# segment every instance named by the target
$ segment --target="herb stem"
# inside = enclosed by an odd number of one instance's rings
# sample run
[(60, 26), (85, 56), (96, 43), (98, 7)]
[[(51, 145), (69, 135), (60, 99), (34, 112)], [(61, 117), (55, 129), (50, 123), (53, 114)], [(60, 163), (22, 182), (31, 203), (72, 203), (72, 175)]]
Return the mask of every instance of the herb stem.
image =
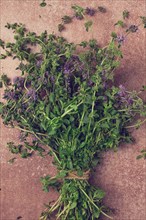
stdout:
[[(45, 42), (43, 42), (38, 38), (36, 38), (34, 39), (40, 42), (46, 47), (47, 46), (43, 43)], [(21, 39), (31, 39), (31, 37), (27, 36), (28, 37), (24, 37)]]
[(27, 78), (27, 76), (24, 82), (24, 88), (28, 91), (29, 91), (26, 86)]
[(93, 206), (99, 210), (100, 210), (101, 213), (105, 216), (111, 219), (113, 219), (113, 218), (102, 211), (91, 199), (81, 187), (80, 189), (83, 193), (88, 199), (92, 204)]
[(60, 212), (58, 216), (57, 214), (57, 219), (69, 208), (70, 204), (70, 202), (63, 210), (61, 213)]
[[(61, 199), (61, 196), (60, 196), (57, 201), (53, 204), (49, 210), (49, 212), (53, 212), (56, 208), (56, 204), (57, 206)], [(55, 209), (54, 210), (54, 208), (55, 208)]]
[[(68, 110), (61, 115), (61, 119), (62, 118), (74, 109), (72, 108)], [(83, 101), (81, 101), (77, 106), (77, 107), (83, 103)], [(69, 106), (68, 105), (68, 107), (69, 107)]]
[(139, 126), (143, 124), (144, 122), (145, 124), (146, 119), (143, 120), (143, 121), (136, 124), (129, 126), (124, 127), (127, 128), (131, 128)]

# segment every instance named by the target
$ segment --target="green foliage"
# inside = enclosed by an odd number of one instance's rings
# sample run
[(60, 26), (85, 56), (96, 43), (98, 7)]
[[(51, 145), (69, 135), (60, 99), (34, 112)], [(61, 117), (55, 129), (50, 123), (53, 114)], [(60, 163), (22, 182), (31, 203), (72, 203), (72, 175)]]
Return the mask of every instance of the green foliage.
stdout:
[(62, 24), (58, 24), (58, 31), (61, 32), (65, 29), (65, 26)]
[(89, 21), (88, 21), (84, 24), (87, 32), (89, 31), (89, 27), (90, 29), (93, 23), (91, 20)]
[(129, 11), (128, 10), (124, 10), (123, 13), (123, 19), (129, 18)]
[(64, 24), (68, 24), (72, 22), (72, 18), (70, 16), (64, 15), (66, 16), (62, 17), (62, 22), (63, 20)]
[(146, 27), (146, 17), (142, 16), (140, 17), (142, 21), (142, 23), (144, 26), (145, 29)]
[[(60, 195), (61, 195), (55, 204), (50, 208), (44, 212), (40, 218), (40, 219), (44, 219), (45, 216), (51, 217), (51, 210), (55, 211), (58, 207), (62, 205), (62, 209), (60, 209), (56, 216), (57, 218), (61, 217), (61, 219), (74, 219), (72, 220), (81, 219), (90, 219), (92, 216), (92, 219), (98, 219), (101, 214), (104, 214), (102, 207), (100, 209), (99, 206), (101, 206), (101, 201), (105, 195), (105, 193), (99, 189), (89, 185), (88, 183), (83, 181), (69, 180), (65, 180), (63, 186), (60, 190)], [(46, 179), (48, 178), (50, 177), (46, 177)], [(45, 182), (45, 178), (44, 180), (44, 184)], [(108, 217), (108, 215), (105, 216)]]
[[(10, 84), (10, 80), (6, 74), (2, 74), (1, 78), (0, 79), (1, 80), (1, 85), (4, 84), (7, 87)], [(1, 86), (1, 87), (3, 87)]]
[(84, 8), (77, 5), (73, 5), (72, 8), (74, 10), (75, 14), (76, 17), (80, 17), (82, 19), (83, 18), (85, 13), (85, 9)]
[(146, 149), (142, 149), (144, 150), (141, 150), (141, 154), (136, 157), (137, 160), (141, 159), (143, 159), (141, 158), (146, 159)]
[(46, 0), (42, 0), (42, 2), (40, 4), (41, 7), (45, 7), (47, 5)]
[(0, 39), (0, 48), (1, 46), (4, 50), (4, 46), (5, 44), (3, 43), (5, 42)]
[(32, 153), (30, 152), (27, 151), (29, 150), (25, 148), (24, 150), (22, 145), (17, 145), (19, 146), (14, 145), (14, 143), (12, 142), (8, 142), (10, 143), (7, 143), (9, 149), (11, 153), (16, 154), (21, 154), (19, 155), (23, 158), (26, 158), (30, 156), (31, 156)]
[(125, 26), (124, 22), (121, 20), (120, 20), (114, 24), (116, 25), (114, 26), (118, 26), (124, 28)]
[(101, 6), (99, 6), (98, 9), (101, 13), (106, 13), (106, 8)]
[(117, 38), (117, 34), (114, 32), (112, 32), (111, 35), (113, 38)]

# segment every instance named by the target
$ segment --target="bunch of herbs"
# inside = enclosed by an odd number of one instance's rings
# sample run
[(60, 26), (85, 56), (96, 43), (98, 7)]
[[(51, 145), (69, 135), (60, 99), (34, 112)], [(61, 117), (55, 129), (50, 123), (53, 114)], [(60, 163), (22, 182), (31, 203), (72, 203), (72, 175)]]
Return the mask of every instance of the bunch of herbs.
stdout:
[[(57, 211), (56, 217), (65, 220), (65, 219), (72, 220), (97, 219), (102, 215), (109, 217), (102, 202), (105, 194), (102, 190), (91, 185), (88, 181), (90, 173), (99, 162), (101, 152), (111, 149), (116, 150), (121, 142), (132, 142), (132, 138), (128, 130), (129, 127), (138, 127), (146, 120), (140, 120), (136, 124), (129, 126), (134, 120), (135, 116), (146, 116), (146, 106), (143, 101), (135, 91), (129, 92), (122, 84), (118, 87), (114, 85), (114, 71), (119, 67), (122, 54), (120, 48), (124, 40), (113, 31), (111, 40), (107, 46), (103, 48), (99, 47), (95, 39), (87, 41), (83, 41), (79, 44), (70, 43), (62, 37), (47, 33), (46, 31), (39, 35), (33, 32), (29, 32), (23, 24), (16, 23), (12, 24), (7, 23), (6, 28), (13, 30), (15, 42), (5, 42), (0, 39), (0, 45), (5, 52), (0, 57), (2, 60), (9, 56), (14, 59), (18, 59), (20, 63), (17, 69), (21, 71), (21, 76), (15, 78), (11, 81), (4, 73), (1, 78), (1, 82), (5, 87), (4, 96), (5, 102), (0, 104), (0, 113), (4, 124), (21, 130), (21, 144), (16, 145), (12, 142), (7, 143), (9, 150), (14, 154), (19, 154), (24, 158), (29, 157), (34, 151), (38, 151), (41, 156), (45, 156), (45, 150), (42, 146), (48, 146), (49, 154), (54, 157), (54, 163), (57, 167), (58, 173), (55, 177), (47, 176), (40, 179), (43, 185), (43, 190), (48, 191), (50, 186), (55, 188), (59, 191), (60, 195), (58, 199), (53, 205), (49, 204), (45, 211), (41, 215), (40, 220), (46, 220), (50, 218), (55, 211)], [(72, 7), (76, 17), (82, 19), (86, 14), (92, 16), (98, 11), (105, 12), (104, 8), (100, 7), (96, 10), (89, 8), (84, 9), (76, 5)], [(72, 21), (72, 17), (68, 16), (64, 16), (62, 20), (65, 25)], [(27, 141), (27, 137), (30, 133), (34, 139), (31, 145)], [(85, 25), (87, 31), (92, 24), (89, 20)], [(87, 48), (84, 52), (77, 53), (79, 47)], [(127, 32), (137, 32), (132, 25)], [(40, 52), (34, 52), (33, 47), (38, 47)], [(128, 17), (130, 13), (124, 12), (124, 19)], [(141, 17), (144, 25), (145, 25), (145, 18)], [(121, 22), (116, 23), (121, 26)], [(144, 86), (141, 93), (145, 88)]]

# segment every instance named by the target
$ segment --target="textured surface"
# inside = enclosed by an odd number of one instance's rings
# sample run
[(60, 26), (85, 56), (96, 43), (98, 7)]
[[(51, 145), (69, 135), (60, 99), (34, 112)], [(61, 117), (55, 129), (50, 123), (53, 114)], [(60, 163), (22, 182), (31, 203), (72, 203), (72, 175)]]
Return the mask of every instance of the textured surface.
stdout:
[[(40, 33), (46, 29), (50, 34), (53, 30), (57, 34), (57, 25), (60, 21), (62, 16), (71, 13), (70, 6), (75, 3), (84, 6), (104, 6), (108, 9), (106, 14), (96, 15), (93, 19), (95, 24), (92, 33), (86, 33), (84, 29), (82, 21), (76, 21), (72, 24), (67, 26), (67, 30), (61, 34), (70, 41), (79, 42), (92, 37), (96, 38), (101, 45), (106, 45), (109, 39), (110, 34), (114, 27), (114, 23), (122, 17), (122, 12), (125, 8), (130, 11), (130, 18), (128, 21), (129, 24), (139, 24), (138, 16), (146, 14), (146, 5), (145, 0), (98, 0), (94, 1), (90, 0), (82, 0), (78, 1), (72, 0), (48, 0), (48, 5), (44, 8), (39, 7), (39, 1), (35, 0), (0, 0), (0, 14), (1, 18), (0, 25), (0, 37), (6, 40), (12, 40), (13, 36), (11, 32), (7, 31), (4, 27), (7, 22), (20, 22), (25, 24), (29, 30)], [(105, 204), (114, 210), (113, 220), (146, 220), (146, 166), (144, 160), (137, 161), (136, 158), (140, 150), (146, 146), (145, 131), (146, 133), (145, 125), (138, 130), (134, 131), (133, 135), (136, 139), (136, 143), (132, 145), (122, 145), (117, 153), (109, 152), (105, 153), (101, 164), (96, 170), (91, 181), (97, 186), (99, 186), (106, 191), (106, 195)], [(4, 127), (1, 122), (0, 144), (1, 148), (1, 203), (0, 220), (16, 220), (18, 216), (22, 216), (24, 220), (37, 220), (43, 208), (43, 204), (57, 198), (57, 194), (53, 190), (48, 193), (42, 192), (41, 185), (39, 180), (41, 176), (48, 174), (52, 175), (56, 172), (55, 168), (52, 164), (52, 158), (41, 158), (36, 155), (28, 159), (19, 159), (15, 160), (14, 164), (10, 165), (7, 161), (13, 157), (5, 147), (7, 142), (13, 140), (18, 140), (18, 132)], [(116, 73), (116, 83), (125, 85), (130, 89), (139, 90), (146, 77), (145, 54), (145, 31), (141, 29), (139, 32), (134, 35), (129, 36), (125, 43), (123, 48), (124, 56), (121, 67)], [(10, 60), (1, 62), (1, 71), (6, 73), (13, 77), (20, 73), (15, 70), (17, 63)]]

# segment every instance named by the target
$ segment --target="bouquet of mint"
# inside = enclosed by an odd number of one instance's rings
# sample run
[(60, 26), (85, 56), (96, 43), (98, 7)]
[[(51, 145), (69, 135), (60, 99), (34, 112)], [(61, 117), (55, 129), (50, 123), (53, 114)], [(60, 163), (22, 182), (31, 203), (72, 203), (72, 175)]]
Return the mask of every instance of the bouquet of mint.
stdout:
[[(132, 138), (128, 131), (128, 127), (137, 127), (145, 121), (140, 120), (132, 126), (127, 125), (134, 121), (135, 116), (146, 116), (146, 106), (135, 91), (131, 92), (127, 91), (125, 87), (121, 85), (117, 88), (114, 84), (114, 71), (119, 66), (122, 55), (120, 48), (124, 40), (124, 36), (118, 36), (113, 31), (111, 40), (107, 46), (103, 48), (99, 47), (95, 39), (84, 41), (79, 44), (70, 43), (62, 37), (49, 34), (45, 31), (40, 35), (27, 31), (23, 24), (11, 24), (7, 23), (6, 27), (13, 30), (15, 43), (0, 41), (0, 45), (5, 50), (5, 54), (1, 54), (1, 59), (11, 56), (20, 61), (18, 68), (22, 74), (11, 81), (4, 73), (1, 77), (1, 82), (5, 87), (4, 95), (5, 103), (0, 103), (0, 113), (4, 124), (20, 129), (24, 144), (16, 145), (12, 142), (8, 143), (8, 147), (12, 153), (20, 154), (24, 158), (31, 156), (34, 151), (38, 151), (41, 156), (45, 156), (45, 151), (42, 146), (48, 146), (49, 152), (54, 158), (54, 163), (57, 167), (58, 173), (55, 177), (47, 176), (41, 179), (44, 191), (48, 191), (50, 187), (56, 187), (60, 194), (59, 199), (53, 204), (48, 204), (46, 210), (41, 214), (40, 220), (49, 220), (55, 211), (57, 219), (68, 220), (92, 220), (97, 219), (102, 215), (112, 218), (107, 213), (106, 207), (102, 203), (105, 194), (102, 190), (91, 185), (88, 180), (94, 167), (99, 163), (100, 153), (109, 149), (116, 149), (121, 142), (131, 142)], [(64, 16), (62, 20), (64, 22), (58, 25), (60, 31), (64, 30), (64, 25), (71, 22), (73, 18), (83, 19), (86, 14), (93, 16), (97, 10), (89, 8), (84, 9), (78, 6), (73, 6), (75, 13), (74, 17)], [(132, 32), (136, 32), (138, 27), (132, 24), (127, 30), (126, 36)], [(89, 21), (85, 23), (87, 32), (93, 22)], [(27, 137), (30, 133), (33, 138), (32, 144), (27, 141)], [(104, 8), (99, 7), (98, 11), (105, 12)], [(33, 47), (39, 48), (38, 52), (34, 52)], [(78, 47), (82, 52), (78, 53)], [(142, 17), (144, 23), (144, 17)]]

